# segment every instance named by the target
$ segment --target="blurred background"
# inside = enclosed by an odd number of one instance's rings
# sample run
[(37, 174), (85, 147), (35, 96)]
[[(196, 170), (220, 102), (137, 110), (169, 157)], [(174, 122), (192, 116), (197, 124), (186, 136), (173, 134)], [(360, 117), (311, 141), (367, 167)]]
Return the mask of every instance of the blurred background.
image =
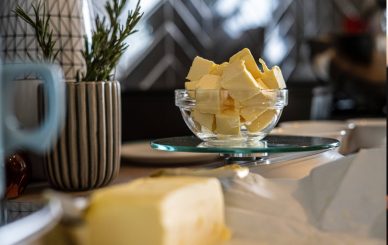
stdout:
[[(386, 116), (386, 1), (374, 0), (190, 0), (149, 0), (141, 2), (145, 13), (139, 32), (128, 40), (131, 47), (117, 69), (116, 74), (123, 86), (123, 127), (124, 139), (190, 134), (182, 123), (171, 128), (172, 122), (181, 122), (179, 113), (173, 106), (173, 89), (183, 88), (184, 81), (192, 60), (197, 55), (219, 62), (225, 61), (233, 54), (244, 47), (248, 47), (256, 59), (263, 57), (268, 64), (280, 66), (289, 88), (290, 102), (281, 116), (281, 121), (311, 119), (341, 119), (359, 117), (377, 117)], [(139, 130), (139, 136), (133, 135), (125, 125), (136, 124), (141, 121), (145, 127)], [(94, 8), (95, 12), (101, 12), (102, 6), (95, 0)], [(145, 119), (138, 120), (139, 114)]]
[[(234, 53), (245, 47), (249, 48), (256, 59), (263, 58), (270, 65), (280, 65), (289, 90), (289, 104), (282, 113), (281, 121), (315, 119), (329, 119), (337, 120), (360, 117), (379, 117), (386, 116), (386, 73), (387, 69), (386, 52), (386, 0), (172, 0), (142, 0), (141, 4), (144, 15), (138, 28), (138, 32), (127, 39), (129, 47), (115, 71), (115, 77), (121, 82), (122, 94), (123, 141), (191, 134), (182, 120), (178, 108), (174, 106), (174, 89), (183, 88), (186, 75), (194, 57), (198, 55), (219, 63), (225, 61)], [(3, 23), (0, 27), (0, 33), (4, 39), (3, 54), (7, 63), (18, 50), (13, 29), (18, 28)], [(104, 15), (104, 0), (82, 0), (84, 6), (89, 6), (83, 16), (87, 35), (92, 27), (92, 19), (97, 15)], [(61, 61), (62, 67), (81, 65), (78, 49), (82, 49), (82, 38), (70, 35), (72, 56), (67, 61), (65, 56)], [(16, 3), (25, 4), (27, 0), (8, 1), (2, 0), (3, 10), (0, 17), (12, 17), (7, 8), (13, 9)], [(59, 19), (61, 15), (61, 8), (71, 8), (71, 3), (76, 1), (55, 1), (47, 0), (54, 10), (58, 9)], [(131, 0), (127, 7), (132, 10), (137, 1)], [(68, 26), (70, 33), (79, 26)], [(21, 40), (32, 34), (26, 31)], [(66, 3), (69, 6), (54, 6)], [(62, 26), (62, 31), (66, 32), (66, 28)]]

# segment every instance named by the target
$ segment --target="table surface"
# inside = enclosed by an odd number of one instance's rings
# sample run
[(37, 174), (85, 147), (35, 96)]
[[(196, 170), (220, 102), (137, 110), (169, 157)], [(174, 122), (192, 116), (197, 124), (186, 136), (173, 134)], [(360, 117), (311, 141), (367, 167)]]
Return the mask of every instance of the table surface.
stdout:
[[(137, 167), (122, 163), (119, 174), (108, 186), (114, 185), (127, 182), (134, 179), (148, 176), (159, 169), (161, 168), (156, 167)], [(24, 193), (19, 197), (11, 200), (11, 201), (24, 202), (38, 202), (42, 201), (41, 193), (46, 189), (51, 188), (47, 182), (42, 182), (40, 183), (32, 183), (28, 185)], [(93, 190), (89, 191), (75, 192), (66, 192), (75, 196), (85, 196), (90, 194)]]

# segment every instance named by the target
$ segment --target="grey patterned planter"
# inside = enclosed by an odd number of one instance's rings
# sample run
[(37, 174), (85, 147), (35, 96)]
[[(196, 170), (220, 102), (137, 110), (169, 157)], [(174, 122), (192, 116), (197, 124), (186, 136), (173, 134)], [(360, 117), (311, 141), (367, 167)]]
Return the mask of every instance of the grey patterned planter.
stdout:
[(46, 155), (45, 164), (46, 173), (50, 184), (54, 188), (66, 191), (75, 191), (88, 190), (104, 186), (111, 182), (117, 175), (119, 171), (120, 163), (121, 131), (121, 105), (120, 84), (116, 81), (109, 82), (66, 82), (66, 96), (67, 103), (66, 122), (58, 141), (52, 151)]

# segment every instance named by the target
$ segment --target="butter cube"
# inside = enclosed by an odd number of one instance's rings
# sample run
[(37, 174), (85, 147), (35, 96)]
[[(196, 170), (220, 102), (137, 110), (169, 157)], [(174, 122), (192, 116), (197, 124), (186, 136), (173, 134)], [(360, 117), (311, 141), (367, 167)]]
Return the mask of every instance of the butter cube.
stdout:
[(281, 89), (286, 88), (286, 86), (281, 70), (278, 66), (275, 66), (270, 70), (262, 59), (259, 59), (259, 62), (262, 64), (263, 70), (264, 71), (261, 76), (262, 81), (264, 82), (269, 89)]
[(214, 114), (202, 113), (197, 110), (193, 110), (192, 114), (191, 115), (194, 121), (198, 123), (201, 127), (205, 127), (206, 129), (211, 131), (215, 130), (215, 118)]
[(273, 104), (275, 99), (271, 97), (271, 94), (267, 94), (264, 92), (260, 92), (258, 93), (252, 97), (246, 100), (241, 101), (240, 103), (242, 107), (268, 107), (268, 106)]
[(252, 122), (267, 110), (267, 108), (263, 107), (242, 107), (240, 110), (240, 115), (244, 120), (245, 122), (250, 123)]
[(221, 243), (229, 238), (229, 232), (225, 225), (223, 195), (219, 181), (214, 178), (186, 177), (160, 177), (158, 178), (147, 178), (139, 179), (129, 183), (98, 190), (92, 194), (90, 206), (86, 213), (86, 220), (89, 230), (90, 244), (97, 245), (113, 244), (118, 245), (212, 245)]
[(223, 96), (221, 92), (220, 77), (216, 75), (206, 74), (198, 82), (196, 88), (196, 108), (199, 112), (204, 113), (214, 114), (218, 113), (222, 110), (223, 104)]
[(225, 93), (221, 95), (224, 96), (221, 98), (225, 98), (223, 100), (223, 109), (225, 110), (234, 111), (238, 112), (240, 107), (240, 106), (239, 102), (235, 100), (231, 97), (227, 91), (221, 91)]
[(217, 64), (215, 64), (215, 65), (211, 71), (210, 70), (210, 74), (219, 75), (220, 77), (223, 73), (223, 71), (225, 68), (229, 63), (227, 62), (223, 62), (223, 63), (219, 65)]
[(223, 107), (223, 103), (221, 95), (220, 90), (215, 90), (197, 89), (196, 92), (196, 110), (197, 110), (202, 113), (216, 114), (221, 112)]
[(221, 78), (221, 87), (229, 91), (232, 98), (239, 101), (245, 100), (251, 97), (260, 92), (260, 88), (257, 82), (247, 70), (244, 65), (244, 61), (240, 60), (229, 64), (224, 70), (224, 72)]
[(273, 120), (276, 116), (277, 112), (273, 109), (269, 109), (267, 110), (256, 118), (251, 124), (247, 124), (246, 126), (248, 130), (248, 131), (253, 133), (258, 132), (268, 126)]
[(215, 115), (216, 119), (216, 131), (218, 134), (227, 135), (240, 135), (240, 114), (234, 111), (225, 111), (225, 112), (218, 114)]
[(196, 88), (199, 89), (219, 89), (221, 88), (220, 81), (221, 77), (217, 75), (207, 74), (206, 73), (196, 84)]
[(197, 86), (198, 81), (193, 81), (189, 82), (185, 82), (185, 89), (188, 90), (188, 93), (191, 98), (195, 98), (195, 90)]
[(229, 62), (233, 62), (236, 61), (241, 60), (245, 61), (245, 65), (247, 69), (252, 75), (255, 79), (259, 78), (261, 74), (261, 73), (255, 61), (255, 60), (250, 51), (248, 48), (247, 48), (242, 49), (242, 50), (230, 57)]
[(254, 120), (268, 109), (268, 106), (272, 104), (272, 98), (264, 93), (261, 92), (246, 100), (240, 102), (240, 108), (241, 106), (240, 113), (241, 117), (248, 123), (254, 121)]
[(205, 74), (209, 74), (215, 65), (215, 63), (198, 56), (196, 56), (193, 61), (192, 65), (186, 78), (187, 79), (191, 81), (195, 81), (201, 79)]
[(205, 74), (199, 81), (195, 81), (185, 82), (185, 89), (190, 91), (188, 92), (190, 97), (195, 98), (195, 94), (194, 90), (199, 89), (219, 89), (221, 88), (220, 83), (220, 76), (215, 75)]
[(194, 90), (198, 87), (197, 86), (198, 81), (192, 81), (188, 82), (185, 82), (185, 89), (188, 90)]
[(262, 78), (256, 78), (256, 81), (258, 85), (261, 89), (269, 89), (269, 87), (263, 82)]

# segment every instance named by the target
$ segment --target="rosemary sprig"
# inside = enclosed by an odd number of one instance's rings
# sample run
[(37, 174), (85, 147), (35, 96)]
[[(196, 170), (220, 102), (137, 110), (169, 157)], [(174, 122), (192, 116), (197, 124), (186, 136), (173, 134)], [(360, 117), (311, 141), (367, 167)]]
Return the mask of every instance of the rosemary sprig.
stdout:
[(126, 4), (127, 0), (113, 0), (112, 4), (108, 1), (105, 6), (109, 19), (110, 25), (106, 25), (106, 19), (97, 17), (95, 20), (95, 30), (92, 34), (92, 39), (90, 45), (85, 35), (85, 49), (82, 54), (86, 63), (86, 73), (82, 78), (83, 81), (102, 81), (109, 80), (111, 72), (117, 64), (120, 58), (129, 45), (123, 42), (127, 37), (136, 32), (135, 27), (143, 15), (140, 11), (140, 0), (138, 0), (137, 4), (134, 10), (128, 11), (128, 15), (124, 26), (119, 23), (119, 18)]
[[(53, 31), (49, 30), (49, 26), (50, 16), (46, 12), (46, 8), (44, 3), (42, 4), (40, 0), (36, 5), (32, 5), (33, 10), (35, 19), (32, 19), (18, 4), (14, 12), (17, 16), (21, 18), (33, 28), (35, 32), (35, 36), (43, 54), (43, 61), (47, 62), (54, 63), (56, 58), (59, 53), (59, 49), (54, 53), (54, 47), (56, 42), (53, 38)], [(42, 13), (40, 16), (40, 12), (43, 5)], [(31, 58), (29, 54), (27, 55)]]

